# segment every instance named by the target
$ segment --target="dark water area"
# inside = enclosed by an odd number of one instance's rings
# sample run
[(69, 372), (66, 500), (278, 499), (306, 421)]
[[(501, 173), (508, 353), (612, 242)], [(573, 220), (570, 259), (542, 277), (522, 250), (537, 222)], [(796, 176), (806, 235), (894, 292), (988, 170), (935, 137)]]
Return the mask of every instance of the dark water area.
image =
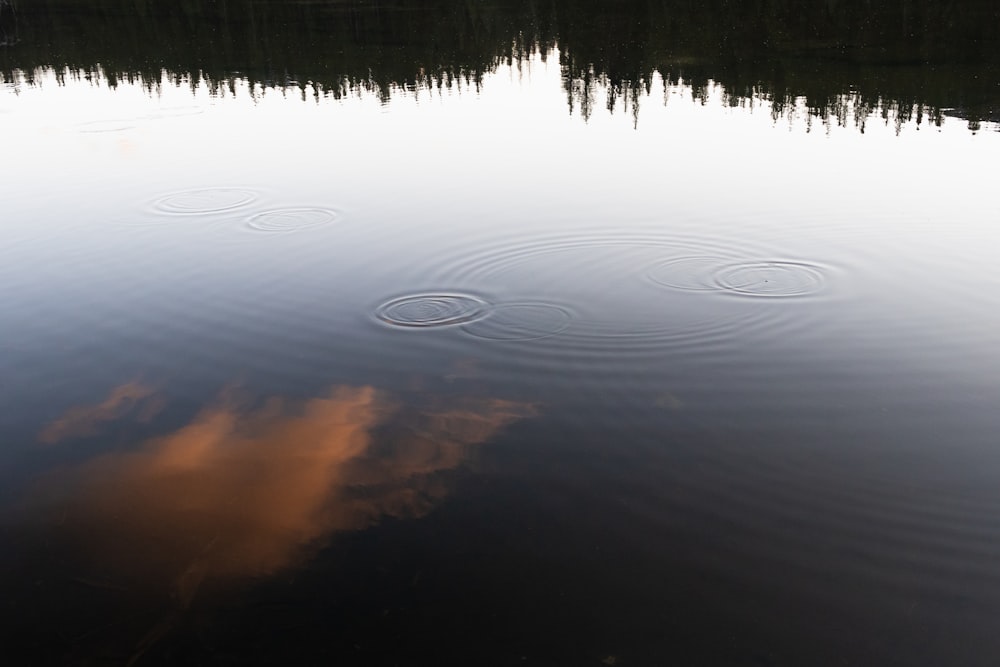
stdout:
[(1000, 22), (993, 4), (968, 2), (432, 2), (203, 2), (0, 0), (0, 585), (0, 633), (8, 663), (22, 665), (870, 665), (995, 665), (1000, 655), (1000, 352), (1000, 200), (996, 197)]

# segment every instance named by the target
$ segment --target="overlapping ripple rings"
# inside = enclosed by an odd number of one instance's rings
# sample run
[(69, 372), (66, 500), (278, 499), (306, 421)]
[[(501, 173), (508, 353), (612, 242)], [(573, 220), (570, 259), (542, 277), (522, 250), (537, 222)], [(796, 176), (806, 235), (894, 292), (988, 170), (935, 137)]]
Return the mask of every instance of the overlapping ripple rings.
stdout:
[(338, 216), (337, 212), (331, 209), (316, 207), (297, 207), (295, 208), (284, 208), (265, 211), (251, 216), (247, 221), (248, 228), (255, 231), (270, 233), (289, 233), (322, 227), (335, 221)]
[(805, 261), (742, 259), (730, 257), (705, 255), (676, 257), (655, 263), (647, 272), (648, 279), (657, 284), (681, 290), (694, 291), (724, 291), (751, 297), (800, 297), (816, 294), (826, 287), (828, 270), (821, 265)]
[(585, 253), (590, 256), (611, 261), (616, 270), (622, 266), (616, 261), (626, 256), (642, 257), (646, 263), (695, 256), (717, 256), (720, 262), (731, 262), (747, 255), (732, 241), (707, 237), (674, 236), (652, 233), (626, 233), (620, 234), (570, 230), (561, 232), (522, 237), (500, 238), (458, 258), (449, 268), (449, 272), (464, 279), (490, 278), (498, 274), (515, 270), (521, 266), (537, 262), (552, 266), (563, 256), (581, 255)]
[(733, 261), (734, 257), (728, 257), (709, 255), (684, 255), (663, 260), (656, 263), (648, 270), (647, 275), (652, 282), (662, 286), (691, 291), (715, 291), (719, 288), (714, 279), (716, 273)]
[(507, 303), (494, 306), (487, 316), (474, 322), (463, 325), (462, 330), (475, 337), (498, 341), (518, 341), (535, 340), (556, 335), (567, 329), (573, 319), (573, 313), (567, 308), (552, 304), (539, 302), (535, 303)]
[(489, 311), (489, 304), (484, 300), (473, 295), (456, 293), (434, 293), (430, 294), (414, 294), (393, 299), (379, 306), (376, 311), (376, 317), (381, 321), (392, 326), (412, 328), (428, 328), (441, 327), (472, 322), (486, 316)]
[[(706, 350), (740, 332), (766, 323), (761, 310), (662, 288), (668, 277), (649, 274), (669, 262), (693, 262), (692, 258), (712, 258), (709, 263), (723, 267), (735, 265), (747, 254), (746, 243), (736, 239), (661, 233), (654, 230), (620, 233), (589, 230), (571, 230), (525, 237), (500, 237), (451, 261), (438, 255), (437, 280), (481, 290), (504, 290), (511, 299), (496, 303), (489, 316), (462, 330), (471, 335), (494, 340), (527, 340), (559, 335), (563, 351), (619, 359), (624, 355), (646, 355), (663, 349), (693, 346)], [(675, 284), (693, 291), (720, 291), (708, 272), (686, 282), (681, 270)], [(765, 256), (765, 248), (752, 247), (753, 257)]]

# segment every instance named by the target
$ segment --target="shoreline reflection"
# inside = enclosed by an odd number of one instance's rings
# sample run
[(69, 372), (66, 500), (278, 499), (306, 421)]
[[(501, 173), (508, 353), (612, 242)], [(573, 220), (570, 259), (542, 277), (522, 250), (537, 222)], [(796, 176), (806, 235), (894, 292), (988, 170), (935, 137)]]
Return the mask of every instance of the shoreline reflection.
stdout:
[(782, 6), (770, 2), (646, 3), (630, 0), (617, 3), (512, 0), (485, 8), (422, 0), (403, 9), (351, 0), (329, 3), (240, 2), (191, 6), (99, 0), (66, 11), (66, 0), (40, 0), (0, 20), (0, 80), (13, 86), (36, 85), (51, 72), (62, 82), (76, 76), (115, 88), (121, 83), (141, 83), (152, 94), (166, 85), (203, 85), (215, 95), (234, 94), (241, 83), (261, 95), (270, 90), (314, 100), (375, 95), (384, 103), (395, 95), (464, 87), (478, 90), (485, 77), (504, 65), (520, 67), (538, 56), (558, 63), (570, 112), (589, 117), (599, 96), (609, 112), (637, 113), (637, 100), (648, 92), (655, 73), (671, 86), (689, 85), (700, 100), (718, 85), (731, 106), (769, 104), (778, 117), (791, 117), (803, 109), (824, 124), (844, 124), (848, 112), (861, 132), (868, 120), (940, 125), (946, 116), (964, 119), (973, 132), (998, 121), (996, 88), (998, 32), (995, 9), (986, 2), (956, 9), (921, 1), (875, 6), (863, 0), (815, 1)]

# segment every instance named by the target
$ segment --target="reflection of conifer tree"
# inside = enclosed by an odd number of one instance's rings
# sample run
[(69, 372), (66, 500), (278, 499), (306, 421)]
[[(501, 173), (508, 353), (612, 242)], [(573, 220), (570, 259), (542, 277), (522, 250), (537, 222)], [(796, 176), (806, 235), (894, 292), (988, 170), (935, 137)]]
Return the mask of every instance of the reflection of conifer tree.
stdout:
[(410, 0), (404, 9), (358, 0), (300, 3), (249, 0), (161, 2), (151, 0), (38, 0), (15, 8), (12, 0), (0, 0), (0, 39), (8, 42), (15, 27), (17, 44), (0, 49), (0, 76), (30, 83), (39, 66), (103, 76), (112, 87), (120, 80), (142, 82), (151, 89), (176, 80), (200, 83), (219, 93), (235, 91), (234, 76), (246, 80), (259, 95), (270, 89), (295, 89), (303, 99), (373, 93), (384, 99), (399, 91), (479, 85), (484, 75), (503, 63), (518, 65), (527, 55), (559, 46), (564, 85), (571, 109), (589, 118), (600, 89), (609, 110), (637, 113), (636, 103), (657, 71), (669, 85), (684, 80), (701, 101), (713, 84), (721, 84), (727, 104), (771, 102), (779, 118), (806, 111), (828, 123), (850, 123), (864, 109), (879, 110), (889, 122), (940, 121), (944, 107), (971, 120), (995, 117), (995, 84), (1000, 75), (1000, 6), (981, 0), (755, 0), (508, 0), (503, 4), (445, 0)]
[(17, 7), (14, 0), (0, 0), (0, 47), (6, 47), (14, 44), (18, 41), (17, 30)]

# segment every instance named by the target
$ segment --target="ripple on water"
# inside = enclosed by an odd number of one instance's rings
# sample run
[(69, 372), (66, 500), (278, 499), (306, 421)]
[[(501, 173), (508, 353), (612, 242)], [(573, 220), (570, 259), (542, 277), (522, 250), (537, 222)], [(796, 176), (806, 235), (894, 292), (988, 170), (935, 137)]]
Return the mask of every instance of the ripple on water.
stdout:
[(469, 323), (484, 317), (488, 314), (491, 305), (481, 298), (467, 294), (451, 293), (434, 293), (409, 295), (393, 299), (379, 306), (376, 311), (376, 316), (379, 320), (392, 326), (412, 328), (430, 328)]
[(624, 234), (586, 231), (538, 236), (502, 238), (489, 245), (467, 250), (452, 261), (438, 257), (438, 279), (457, 285), (498, 286), (521, 295), (517, 302), (496, 303), (487, 316), (461, 329), (470, 335), (493, 340), (528, 340), (558, 335), (563, 351), (605, 357), (686, 348), (714, 349), (757, 326), (781, 327), (775, 313), (715, 299), (704, 300), (682, 294), (671, 295), (658, 288), (665, 285), (695, 292), (721, 291), (715, 280), (717, 271), (734, 265), (751, 250), (755, 258), (764, 255), (765, 250), (738, 239), (696, 235), (644, 232)]
[(195, 189), (173, 193), (160, 198), (153, 203), (154, 210), (158, 213), (173, 215), (204, 215), (225, 212), (241, 208), (251, 204), (259, 198), (259, 193), (249, 188), (229, 187), (215, 187)]
[(300, 207), (298, 208), (285, 208), (266, 211), (251, 216), (247, 221), (248, 228), (255, 231), (270, 233), (288, 233), (317, 228), (331, 223), (337, 219), (339, 213), (330, 209), (315, 207)]
[(133, 120), (127, 120), (105, 119), (80, 123), (76, 127), (77, 131), (81, 133), (111, 133), (128, 131), (136, 128), (137, 122)]
[(519, 341), (540, 339), (558, 334), (566, 329), (574, 318), (570, 309), (552, 304), (539, 302), (525, 303), (508, 303), (495, 305), (486, 316), (476, 321), (463, 325), (462, 330), (473, 336), (489, 340), (504, 341)]
[(691, 291), (724, 291), (750, 297), (794, 297), (811, 295), (823, 289), (827, 279), (827, 270), (819, 264), (801, 261), (742, 259), (736, 261), (733, 257), (696, 255), (669, 258), (653, 265), (647, 272), (647, 277), (656, 284), (677, 289)]
[[(747, 244), (732, 239), (663, 234), (612, 234), (580, 232), (521, 238), (506, 238), (480, 248), (462, 249), (464, 253), (453, 262), (444, 261), (442, 268), (460, 281), (486, 282), (516, 278), (520, 274), (538, 277), (539, 271), (554, 276), (563, 284), (567, 279), (582, 285), (598, 283), (606, 279), (634, 278), (638, 267), (654, 265), (651, 275), (655, 282), (666, 284), (674, 282), (687, 289), (719, 289), (711, 283), (711, 270), (706, 277), (690, 278), (691, 267), (700, 262), (715, 267), (727, 265), (746, 257), (746, 251), (740, 249)], [(755, 248), (754, 257), (760, 257), (764, 249)]]
[(721, 289), (744, 296), (773, 298), (778, 297), (798, 297), (814, 294), (822, 290), (826, 282), (826, 272), (823, 267), (811, 263), (796, 261), (750, 261), (731, 264), (721, 268), (715, 275), (716, 284)]
[(196, 106), (183, 106), (179, 107), (166, 107), (149, 114), (129, 118), (107, 119), (100, 119), (82, 122), (75, 126), (77, 131), (83, 133), (107, 133), (122, 132), (135, 129), (145, 123), (197, 115), (204, 113), (204, 109)]
[(736, 339), (762, 329), (786, 331), (786, 324), (760, 309), (744, 308), (726, 308), (716, 302), (710, 310), (677, 310), (658, 319), (649, 316), (626, 321), (619, 319), (581, 318), (575, 321), (561, 333), (559, 342), (562, 353), (574, 354), (581, 358), (600, 359), (602, 363), (628, 357), (642, 357), (667, 351), (685, 351), (688, 355), (713, 354), (726, 348)]

